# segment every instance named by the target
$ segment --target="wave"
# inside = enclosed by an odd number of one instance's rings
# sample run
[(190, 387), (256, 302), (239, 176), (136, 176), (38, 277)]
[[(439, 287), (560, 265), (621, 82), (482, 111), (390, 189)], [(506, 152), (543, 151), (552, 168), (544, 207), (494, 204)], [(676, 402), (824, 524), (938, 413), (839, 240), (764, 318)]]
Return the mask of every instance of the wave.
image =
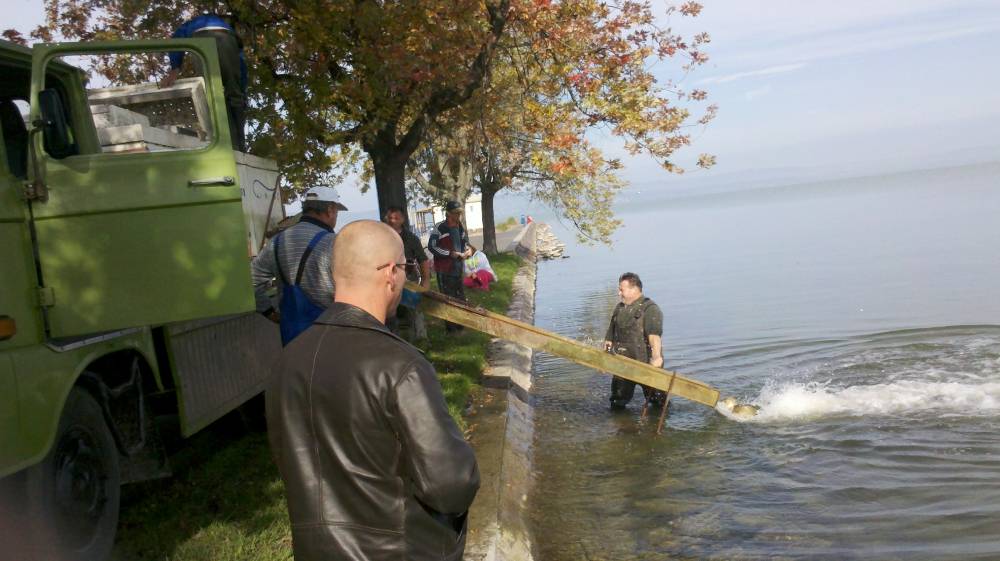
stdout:
[(979, 417), (1000, 415), (1000, 382), (991, 381), (965, 382), (935, 382), (904, 380), (887, 383), (836, 388), (831, 382), (767, 384), (756, 398), (749, 400), (760, 407), (759, 413), (748, 422), (767, 423), (797, 421), (811, 421), (827, 417), (898, 416), (925, 415), (930, 412), (943, 417)]

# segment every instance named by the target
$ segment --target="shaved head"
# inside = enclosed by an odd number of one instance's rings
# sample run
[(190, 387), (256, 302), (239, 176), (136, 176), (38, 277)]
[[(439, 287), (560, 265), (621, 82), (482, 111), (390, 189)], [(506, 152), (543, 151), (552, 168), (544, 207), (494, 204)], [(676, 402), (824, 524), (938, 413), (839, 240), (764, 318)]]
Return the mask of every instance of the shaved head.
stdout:
[(334, 244), (332, 269), (336, 288), (335, 301), (353, 304), (364, 309), (383, 322), (386, 314), (395, 310), (405, 279), (405, 272), (400, 264), (405, 262), (403, 245), (400, 235), (386, 224), (372, 220), (360, 220), (348, 224), (337, 236)]
[(388, 263), (402, 262), (403, 248), (401, 237), (387, 225), (373, 220), (360, 220), (348, 224), (338, 235), (335, 242), (333, 261), (333, 276), (338, 287), (343, 283), (362, 283), (377, 276), (377, 268)]

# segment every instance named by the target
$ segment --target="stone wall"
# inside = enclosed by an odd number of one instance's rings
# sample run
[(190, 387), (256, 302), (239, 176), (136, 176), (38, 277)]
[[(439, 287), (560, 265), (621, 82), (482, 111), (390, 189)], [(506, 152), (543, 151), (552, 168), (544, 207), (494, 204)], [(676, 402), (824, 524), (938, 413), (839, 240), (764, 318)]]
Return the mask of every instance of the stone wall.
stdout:
[[(474, 407), (469, 423), (474, 426), (471, 441), (476, 451), (481, 474), (481, 487), (471, 511), (465, 559), (471, 561), (530, 561), (532, 557), (532, 541), (526, 518), (527, 501), (530, 494), (534, 420), (530, 395), (533, 351), (526, 347), (494, 338), (489, 349), (489, 368), (484, 374), (484, 395)], [(526, 260), (515, 276), (508, 316), (527, 323), (533, 323), (536, 268), (536, 225), (530, 223), (519, 236), (515, 251)]]

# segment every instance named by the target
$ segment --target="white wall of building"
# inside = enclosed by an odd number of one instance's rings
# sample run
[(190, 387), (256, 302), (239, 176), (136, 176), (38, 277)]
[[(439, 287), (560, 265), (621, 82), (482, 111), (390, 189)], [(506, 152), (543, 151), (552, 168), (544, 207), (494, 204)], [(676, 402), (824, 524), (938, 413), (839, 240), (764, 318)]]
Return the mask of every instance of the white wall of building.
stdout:
[[(410, 208), (409, 213), (409, 220), (415, 231), (419, 234), (425, 233), (429, 228), (445, 219), (444, 207), (438, 206), (419, 208)], [(467, 231), (481, 231), (483, 226), (481, 194), (473, 194), (468, 197), (465, 204), (464, 221)]]

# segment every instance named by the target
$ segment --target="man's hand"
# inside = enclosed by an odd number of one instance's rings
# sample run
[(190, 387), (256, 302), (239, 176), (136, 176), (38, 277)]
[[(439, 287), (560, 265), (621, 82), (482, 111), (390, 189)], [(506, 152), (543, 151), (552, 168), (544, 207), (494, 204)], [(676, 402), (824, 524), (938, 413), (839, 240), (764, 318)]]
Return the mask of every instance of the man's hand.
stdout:
[(610, 353), (612, 349), (612, 342), (610, 341), (605, 340), (604, 343), (604, 348), (605, 352), (609, 352)]
[(425, 260), (420, 263), (420, 272), (421, 284), (425, 289), (429, 289), (430, 287), (431, 272), (430, 267), (430, 260)]
[(649, 363), (657, 368), (662, 367), (663, 363), (662, 350), (662, 340), (660, 335), (649, 334), (648, 337), (650, 356)]
[(160, 82), (159, 87), (162, 88), (168, 88), (172, 86), (176, 81), (179, 75), (179, 69), (171, 69), (167, 74)]

